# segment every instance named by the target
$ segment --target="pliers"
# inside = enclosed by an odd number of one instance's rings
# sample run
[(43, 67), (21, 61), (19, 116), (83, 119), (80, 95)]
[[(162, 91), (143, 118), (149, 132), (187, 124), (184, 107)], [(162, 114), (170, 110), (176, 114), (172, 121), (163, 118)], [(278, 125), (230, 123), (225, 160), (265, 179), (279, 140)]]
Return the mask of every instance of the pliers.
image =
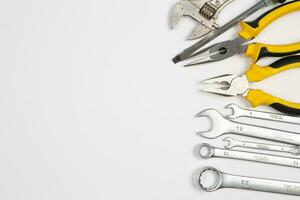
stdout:
[(250, 41), (256, 37), (265, 28), (271, 23), (282, 16), (283, 16), (292, 12), (300, 10), (300, 0), (295, 0), (278, 6), (262, 15), (255, 20), (250, 22), (240, 22), (241, 30), (238, 34), (239, 36), (233, 40), (229, 40), (218, 43), (204, 49), (194, 54), (193, 57), (200, 57), (200, 58), (184, 66), (190, 66), (195, 65), (222, 60), (228, 58), (237, 54), (245, 53), (246, 56), (251, 57), (254, 62), (258, 61), (261, 58), (269, 56), (270, 57), (278, 57), (292, 55), (300, 52), (300, 42), (292, 44), (284, 45), (271, 45), (259, 43), (250, 43)]
[[(203, 90), (209, 92), (226, 96), (232, 96), (243, 95), (250, 103), (254, 107), (261, 105), (267, 105), (281, 112), (286, 113), (292, 115), (300, 115), (300, 104), (284, 100), (273, 96), (261, 90), (257, 89), (251, 89), (249, 83), (250, 82), (258, 82), (283, 71), (294, 68), (300, 67), (300, 56), (298, 55), (286, 57), (279, 60), (266, 67), (262, 67), (256, 64), (252, 64), (249, 69), (245, 74), (241, 76), (237, 76), (230, 74), (228, 74), (216, 77), (203, 81), (204, 84), (206, 84)], [(212, 84), (220, 84), (222, 87), (212, 87), (211, 83)]]

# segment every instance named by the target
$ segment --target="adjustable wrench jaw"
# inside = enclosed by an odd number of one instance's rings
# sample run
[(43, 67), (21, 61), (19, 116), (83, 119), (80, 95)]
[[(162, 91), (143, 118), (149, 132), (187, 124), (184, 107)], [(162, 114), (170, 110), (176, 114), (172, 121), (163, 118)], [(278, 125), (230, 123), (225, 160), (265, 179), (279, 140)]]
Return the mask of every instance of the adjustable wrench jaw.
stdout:
[(171, 14), (171, 25), (173, 30), (183, 16), (187, 16), (193, 19), (199, 23), (192, 32), (189, 37), (190, 40), (202, 37), (218, 27), (216, 23), (217, 16), (224, 6), (228, 4), (231, 0), (180, 0), (174, 7)]

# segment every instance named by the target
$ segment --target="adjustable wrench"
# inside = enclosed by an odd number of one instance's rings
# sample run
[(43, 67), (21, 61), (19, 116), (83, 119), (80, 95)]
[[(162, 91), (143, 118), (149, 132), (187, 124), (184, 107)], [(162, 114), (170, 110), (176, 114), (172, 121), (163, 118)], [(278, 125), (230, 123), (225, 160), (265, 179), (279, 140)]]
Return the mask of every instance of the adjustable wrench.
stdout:
[(255, 110), (246, 109), (242, 108), (235, 104), (230, 104), (226, 106), (225, 109), (230, 109), (232, 110), (232, 114), (225, 116), (228, 118), (232, 119), (236, 119), (240, 117), (245, 117), (252, 118), (263, 119), (272, 121), (285, 122), (283, 123), (299, 124), (300, 126), (300, 117), (298, 117), (287, 115), (275, 113), (268, 112)]
[(288, 146), (269, 144), (259, 143), (253, 142), (241, 141), (234, 139), (230, 137), (227, 137), (222, 140), (228, 142), (228, 144), (224, 146), (227, 149), (231, 149), (237, 147), (241, 147), (255, 149), (261, 150), (274, 151), (286, 153), (290, 153), (296, 155), (300, 155), (300, 147), (298, 146)]
[(225, 118), (216, 110), (212, 109), (208, 109), (201, 112), (196, 115), (196, 117), (207, 117), (211, 119), (212, 125), (211, 129), (207, 131), (201, 131), (196, 133), (205, 138), (213, 139), (225, 134), (231, 133), (240, 135), (244, 136), (260, 138), (270, 140), (291, 144), (300, 145), (300, 133), (296, 132), (286, 131), (270, 128), (242, 123), (235, 122)]
[[(231, 188), (251, 190), (257, 191), (268, 192), (283, 194), (300, 196), (300, 183), (296, 182), (291, 182), (278, 180), (250, 177), (235, 175), (227, 174), (220, 171), (212, 167), (205, 167), (196, 171), (193, 176), (194, 184), (199, 188), (204, 191), (208, 192), (212, 192), (217, 190), (221, 188)], [(213, 183), (209, 184), (205, 182), (205, 178), (209, 178), (207, 177), (213, 178)]]
[(199, 23), (189, 36), (190, 40), (202, 37), (207, 34), (213, 30), (218, 28), (218, 25), (216, 24), (216, 20), (219, 13), (226, 5), (233, 0), (180, 0), (174, 7), (172, 11), (171, 18), (171, 25), (173, 30), (178, 22), (183, 16), (187, 16), (193, 19)]
[(253, 152), (239, 151), (222, 149), (214, 147), (206, 143), (205, 143), (197, 145), (195, 150), (197, 154), (195, 154), (201, 158), (206, 159), (208, 159), (213, 157), (226, 158), (233, 159), (250, 161), (264, 163), (278, 165), (291, 167), (300, 168), (300, 159), (295, 158), (291, 157), (285, 157), (268, 154), (256, 153)]

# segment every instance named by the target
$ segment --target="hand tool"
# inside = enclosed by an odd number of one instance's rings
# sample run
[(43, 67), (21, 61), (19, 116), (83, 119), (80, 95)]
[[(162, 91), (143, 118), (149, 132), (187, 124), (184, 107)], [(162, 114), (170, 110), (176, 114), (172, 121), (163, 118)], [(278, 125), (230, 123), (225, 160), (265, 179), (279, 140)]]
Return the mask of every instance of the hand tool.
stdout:
[(242, 117), (252, 118), (261, 119), (267, 120), (280, 122), (294, 124), (299, 124), (300, 126), (300, 117), (298, 117), (287, 115), (277, 113), (273, 113), (264, 111), (253, 110), (242, 108), (239, 106), (235, 104), (230, 104), (226, 106), (225, 109), (230, 109), (232, 110), (232, 114), (224, 116), (227, 118), (234, 119), (236, 119)]
[(249, 16), (261, 9), (278, 3), (283, 3), (287, 0), (261, 0), (253, 6), (230, 21), (221, 27), (212, 31), (209, 33), (203, 38), (201, 40), (190, 47), (186, 49), (181, 53), (174, 57), (173, 60), (174, 64), (179, 62), (197, 55), (197, 51), (204, 46), (234, 26), (241, 21), (245, 19)]
[(222, 140), (228, 142), (228, 144), (224, 146), (227, 149), (231, 149), (237, 147), (249, 148), (253, 149), (262, 150), (273, 151), (286, 153), (290, 153), (296, 155), (300, 155), (300, 146), (288, 146), (269, 144), (259, 143), (255, 142), (241, 141), (235, 139), (231, 137), (227, 137)]
[[(291, 56), (279, 60), (270, 65), (266, 67), (262, 67), (256, 64), (252, 64), (249, 69), (244, 75), (240, 76), (229, 74), (219, 76), (203, 81), (204, 84), (207, 84), (203, 88), (204, 91), (225, 96), (236, 96), (241, 95), (245, 97), (252, 107), (256, 107), (260, 105), (267, 105), (273, 108), (278, 111), (288, 114), (293, 115), (300, 115), (300, 104), (284, 100), (273, 96), (261, 90), (257, 89), (251, 89), (249, 82), (258, 82), (267, 78), (274, 75), (286, 70), (295, 68), (300, 66), (300, 56)], [(216, 88), (213, 84), (218, 84), (221, 86)]]
[(208, 117), (212, 123), (210, 130), (197, 132), (197, 134), (205, 138), (212, 139), (216, 138), (222, 135), (230, 133), (245, 136), (258, 138), (276, 141), (296, 145), (300, 145), (300, 133), (288, 131), (286, 131), (270, 128), (242, 123), (235, 122), (225, 118), (216, 110), (212, 109), (207, 109), (197, 114), (196, 117)]
[(282, 16), (286, 15), (292, 12), (300, 10), (300, 1), (293, 1), (279, 6), (272, 10), (262, 15), (253, 22), (241, 22), (241, 26), (242, 30), (239, 32), (239, 36), (233, 40), (229, 40), (218, 43), (206, 48), (194, 54), (200, 57), (200, 58), (186, 65), (186, 66), (190, 66), (205, 63), (217, 61), (225, 59), (235, 55), (245, 53), (246, 56), (251, 57), (254, 62), (264, 57), (279, 57), (296, 54), (300, 52), (300, 42), (292, 44), (284, 45), (271, 45), (259, 43), (250, 43), (250, 41), (258, 35), (265, 28), (271, 23)]
[(217, 17), (219, 13), (226, 5), (233, 0), (180, 0), (174, 7), (171, 16), (171, 21), (172, 29), (174, 29), (178, 22), (183, 16), (187, 16), (197, 21), (198, 23), (196, 27), (190, 35), (188, 39), (190, 40), (202, 37), (211, 31), (218, 28), (216, 21)]
[(198, 150), (198, 155), (196, 156), (200, 156), (203, 159), (208, 159), (213, 157), (224, 158), (235, 159), (240, 160), (251, 161), (255, 162), (271, 164), (285, 166), (291, 167), (300, 168), (300, 159), (295, 158), (291, 157), (284, 157), (275, 155), (259, 153), (249, 152), (246, 151), (228, 150), (214, 147), (206, 143), (202, 143), (196, 147), (197, 152)]
[(251, 190), (257, 191), (277, 193), (282, 194), (293, 195), (300, 196), (300, 183), (295, 182), (291, 182), (279, 180), (268, 179), (253, 177), (242, 176), (223, 173), (215, 168), (211, 167), (205, 167), (202, 169), (197, 169), (193, 176), (194, 183), (197, 187), (206, 192), (212, 192), (217, 190), (221, 188), (231, 188)]

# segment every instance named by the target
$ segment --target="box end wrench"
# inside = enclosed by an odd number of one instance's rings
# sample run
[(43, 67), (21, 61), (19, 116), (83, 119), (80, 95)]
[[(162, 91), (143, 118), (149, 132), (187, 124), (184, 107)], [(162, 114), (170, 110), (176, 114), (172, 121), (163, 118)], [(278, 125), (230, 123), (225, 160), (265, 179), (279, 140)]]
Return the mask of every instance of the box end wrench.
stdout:
[[(255, 191), (268, 192), (283, 194), (300, 196), (300, 183), (296, 182), (291, 182), (279, 180), (261, 178), (244, 176), (234, 175), (225, 173), (220, 171), (215, 168), (211, 167), (204, 167), (204, 168), (196, 170), (193, 176), (193, 181), (196, 187), (204, 191), (208, 192), (212, 192), (217, 190), (221, 188), (231, 188), (251, 190)], [(211, 182), (206, 184), (206, 180), (210, 178), (214, 180)]]
[(300, 168), (300, 159), (292, 157), (286, 157), (268, 154), (257, 153), (253, 152), (242, 151), (232, 150), (223, 149), (214, 147), (209, 144), (205, 143), (203, 143), (196, 146), (194, 151), (195, 151), (197, 157), (199, 157), (203, 159), (209, 159), (213, 157), (220, 158), (224, 158), (242, 160), (256, 162), (270, 164), (285, 166), (290, 167)]

